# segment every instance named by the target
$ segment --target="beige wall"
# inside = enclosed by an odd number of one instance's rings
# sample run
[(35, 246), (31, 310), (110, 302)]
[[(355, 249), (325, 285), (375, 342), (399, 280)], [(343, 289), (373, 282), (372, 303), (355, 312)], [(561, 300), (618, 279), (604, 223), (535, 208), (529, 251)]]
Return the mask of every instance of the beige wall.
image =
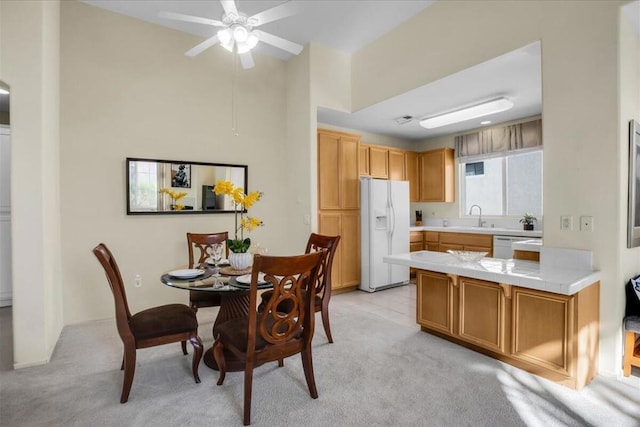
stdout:
[[(352, 59), (353, 83), (352, 102), (355, 110), (402, 93), (540, 39), (542, 47), (544, 170), (545, 245), (593, 250), (595, 267), (602, 270), (600, 371), (611, 374), (619, 372), (621, 355), (620, 322), (623, 314), (622, 289), (624, 281), (620, 271), (620, 253), (626, 249), (620, 238), (622, 200), (619, 192), (610, 189), (620, 187), (620, 120), (618, 112), (618, 18), (620, 2), (611, 1), (565, 2), (541, 1), (513, 2), (491, 1), (436, 2), (410, 21), (355, 54)], [(559, 231), (560, 215), (573, 215), (576, 220), (581, 215), (593, 215), (595, 228), (593, 233)], [(406, 52), (421, 52), (407, 56)]]
[[(634, 119), (640, 123), (640, 35), (637, 29), (633, 28), (627, 16), (622, 14), (621, 19), (620, 32), (619, 59), (620, 63), (619, 98), (620, 117), (619, 126), (620, 141), (619, 160), (620, 164), (619, 187), (619, 195), (621, 207), (619, 215), (621, 226), (619, 230), (619, 239), (623, 248), (626, 248), (627, 232), (626, 222), (627, 220), (628, 158), (629, 143), (628, 138), (629, 130), (629, 121)], [(634, 276), (640, 274), (640, 248), (623, 249), (621, 253), (620, 262), (621, 279), (625, 281)], [(624, 296), (618, 295), (622, 303)]]
[[(243, 164), (249, 167), (249, 191), (262, 190), (265, 197), (249, 211), (264, 221), (265, 226), (250, 234), (253, 241), (261, 243), (273, 254), (303, 252), (305, 239), (297, 235), (301, 230), (288, 226), (293, 222), (288, 207), (296, 201), (289, 187), (286, 98), (285, 62), (255, 54), (256, 68), (239, 71), (236, 97), (240, 134), (232, 132), (232, 56), (222, 49), (212, 48), (193, 58), (184, 57), (184, 52), (201, 41), (196, 37), (112, 13), (77, 2), (62, 2), (62, 141), (61, 158), (64, 302), (65, 324), (114, 316), (113, 303), (104, 275), (90, 250), (100, 242), (105, 242), (114, 252), (125, 281), (132, 311), (164, 303), (189, 300), (186, 292), (166, 287), (158, 281), (162, 272), (187, 262), (186, 232), (213, 232), (233, 229), (233, 214), (189, 215), (127, 216), (125, 204), (125, 157), (138, 157)], [(134, 289), (132, 280), (137, 273), (142, 276), (144, 286)], [(303, 162), (309, 153), (299, 153)]]
[(60, 220), (59, 197), (59, 5), (58, 1), (34, 2), (4, 2), (0, 3), (0, 79), (11, 87), (12, 167), (11, 193), (12, 197), (12, 242), (14, 353), (14, 366), (21, 367), (48, 362), (63, 326), (62, 311), (62, 286), (60, 270)]

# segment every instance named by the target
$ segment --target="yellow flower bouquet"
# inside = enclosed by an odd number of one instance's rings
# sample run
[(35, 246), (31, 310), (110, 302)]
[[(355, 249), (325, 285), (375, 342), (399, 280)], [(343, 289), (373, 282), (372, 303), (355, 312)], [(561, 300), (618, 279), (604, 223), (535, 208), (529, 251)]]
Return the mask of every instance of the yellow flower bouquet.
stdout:
[[(245, 195), (241, 187), (236, 187), (229, 181), (218, 180), (212, 191), (217, 195), (229, 195), (234, 203), (235, 221), (234, 239), (229, 239), (227, 243), (229, 250), (235, 253), (246, 253), (251, 245), (251, 238), (244, 238), (244, 231), (251, 232), (257, 227), (265, 225), (260, 219), (248, 216), (248, 209), (254, 205), (262, 197), (263, 193), (258, 191), (251, 192)], [(238, 224), (238, 212), (240, 215), (240, 224)], [(238, 238), (238, 232), (240, 232), (240, 238)]]
[(172, 210), (180, 210), (184, 209), (184, 205), (178, 203), (179, 200), (187, 195), (187, 193), (185, 192), (181, 192), (173, 191), (167, 188), (163, 188), (158, 192), (162, 194), (166, 194), (171, 197), (172, 200), (171, 207)]

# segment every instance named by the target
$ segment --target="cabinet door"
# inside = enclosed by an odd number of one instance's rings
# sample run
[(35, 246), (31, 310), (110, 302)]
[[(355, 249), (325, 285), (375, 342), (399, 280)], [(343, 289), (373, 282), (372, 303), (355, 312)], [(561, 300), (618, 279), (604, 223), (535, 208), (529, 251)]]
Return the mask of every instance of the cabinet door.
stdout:
[[(319, 212), (319, 233), (323, 235), (328, 235), (333, 236), (338, 235), (342, 235), (342, 220), (340, 212)], [(341, 236), (341, 240), (338, 245), (334, 257), (332, 268), (332, 290), (341, 287), (342, 281), (342, 263), (343, 243), (344, 239)]]
[(418, 202), (420, 197), (419, 188), (419, 180), (418, 153), (414, 152), (405, 152), (405, 179), (409, 181), (409, 194), (410, 202)]
[(388, 179), (393, 180), (407, 180), (405, 173), (405, 156), (403, 151), (397, 150), (389, 150), (388, 154), (388, 158), (389, 170)]
[(424, 152), (419, 155), (420, 177), (420, 200), (426, 202), (453, 202), (455, 198), (454, 194), (454, 171), (453, 150), (449, 149), (441, 149)]
[(360, 281), (360, 218), (359, 211), (353, 212), (342, 212), (341, 215), (342, 222), (341, 227), (341, 239), (339, 243), (338, 248), (342, 250), (342, 279), (340, 287), (346, 287), (358, 285)]
[(360, 200), (359, 191), (359, 141), (357, 137), (347, 136), (340, 137), (340, 162), (339, 166), (340, 172), (340, 183), (341, 193), (340, 208), (345, 209), (358, 209)]
[(453, 300), (453, 286), (448, 276), (444, 274), (420, 270), (417, 273), (417, 323), (423, 326), (449, 334), (453, 334), (453, 317), (454, 313)]
[(389, 175), (388, 165), (389, 163), (389, 151), (386, 147), (376, 146), (369, 146), (369, 157), (370, 173), (371, 177), (384, 179), (388, 179)]
[(340, 208), (340, 193), (341, 189), (340, 180), (339, 162), (341, 155), (341, 149), (340, 136), (333, 134), (327, 134), (318, 132), (318, 147), (319, 207), (321, 209), (336, 209)]
[(573, 331), (573, 312), (574, 298), (568, 296), (514, 287), (512, 305), (512, 356), (537, 365), (545, 367), (565, 375), (570, 375), (570, 362), (572, 355), (571, 331)]
[(369, 146), (360, 144), (359, 147), (359, 172), (360, 176), (370, 176), (369, 157)]
[(504, 352), (505, 332), (505, 300), (504, 293), (501, 287), (495, 283), (461, 277), (459, 281), (459, 334), (461, 338), (474, 344), (499, 352)]
[(439, 244), (437, 243), (426, 242), (426, 243), (424, 246), (426, 250), (431, 251), (440, 251)]

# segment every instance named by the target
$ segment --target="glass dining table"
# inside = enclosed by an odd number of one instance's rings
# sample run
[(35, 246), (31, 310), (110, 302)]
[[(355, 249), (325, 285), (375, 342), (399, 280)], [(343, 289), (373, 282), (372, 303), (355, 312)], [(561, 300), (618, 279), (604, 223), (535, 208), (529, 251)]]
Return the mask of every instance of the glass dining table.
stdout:
[[(224, 274), (233, 270), (222, 268), (219, 277), (214, 276), (214, 267), (204, 264), (196, 268), (203, 272), (194, 277), (185, 277), (181, 275), (176, 276), (174, 272), (186, 272), (194, 270), (186, 267), (168, 272), (161, 276), (161, 282), (168, 286), (181, 289), (217, 293), (221, 299), (220, 307), (212, 329), (212, 334), (215, 340), (217, 326), (231, 319), (249, 316), (249, 293), (250, 283), (247, 283), (246, 276), (239, 276), (235, 273)], [(244, 363), (236, 358), (231, 352), (224, 354), (228, 371), (239, 371), (244, 370)], [(203, 361), (211, 369), (219, 370), (213, 356), (213, 346), (205, 351)], [(264, 283), (257, 287), (261, 289), (270, 289), (270, 284)]]

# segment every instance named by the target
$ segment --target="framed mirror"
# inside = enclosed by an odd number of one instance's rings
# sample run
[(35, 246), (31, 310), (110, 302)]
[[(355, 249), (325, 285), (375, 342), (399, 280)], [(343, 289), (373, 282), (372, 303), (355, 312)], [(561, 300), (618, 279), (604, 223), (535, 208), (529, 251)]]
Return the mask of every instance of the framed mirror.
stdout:
[(236, 187), (243, 188), (246, 195), (248, 178), (248, 166), (241, 165), (195, 162), (191, 161), (126, 158), (127, 215), (154, 214), (198, 214), (234, 212), (234, 205), (232, 199), (223, 195), (217, 196), (212, 192), (216, 181), (221, 180), (231, 181)]
[(629, 173), (628, 196), (628, 238), (627, 247), (630, 248), (640, 246), (640, 123), (632, 119), (629, 124)]

